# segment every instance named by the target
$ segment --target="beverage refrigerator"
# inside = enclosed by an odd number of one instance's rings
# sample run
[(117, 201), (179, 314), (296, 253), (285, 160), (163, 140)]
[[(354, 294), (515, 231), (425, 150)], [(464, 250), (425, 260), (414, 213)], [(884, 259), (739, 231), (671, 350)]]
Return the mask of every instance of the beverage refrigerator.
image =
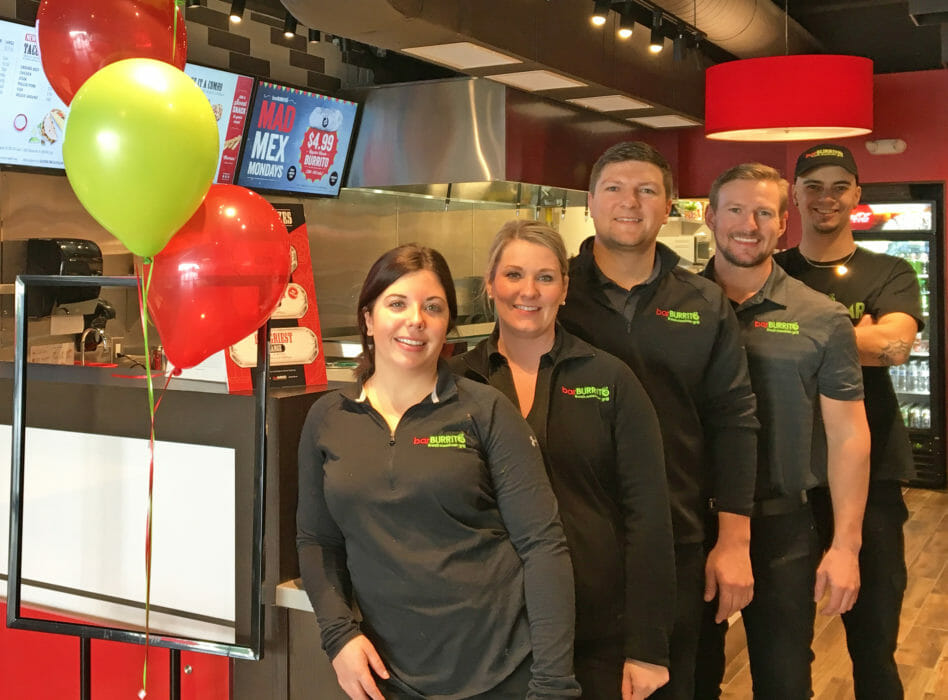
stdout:
[(908, 363), (888, 368), (899, 403), (903, 420), (908, 428), (913, 450), (917, 475), (911, 486), (931, 488), (946, 488), (945, 434), (946, 430), (945, 399), (945, 371), (944, 242), (943, 183), (930, 184), (864, 185), (862, 201), (851, 213), (852, 228), (857, 244), (871, 250), (903, 258), (912, 266), (918, 278), (921, 294), (921, 307), (925, 327), (916, 335)]

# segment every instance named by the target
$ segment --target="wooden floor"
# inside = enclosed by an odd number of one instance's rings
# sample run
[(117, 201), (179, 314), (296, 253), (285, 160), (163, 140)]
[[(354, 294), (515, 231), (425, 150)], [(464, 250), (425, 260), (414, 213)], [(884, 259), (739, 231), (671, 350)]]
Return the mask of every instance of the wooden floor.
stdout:
[[(908, 583), (902, 611), (898, 650), (896, 657), (907, 700), (948, 700), (948, 492), (907, 488), (905, 498), (910, 514), (905, 530)], [(813, 667), (813, 681), (816, 700), (849, 700), (853, 698), (852, 667), (846, 650), (844, 630), (839, 617), (827, 618), (817, 615), (813, 648), (816, 657)], [(742, 622), (737, 621), (729, 631), (727, 643), (727, 664), (723, 697), (735, 700), (752, 698), (751, 681)]]

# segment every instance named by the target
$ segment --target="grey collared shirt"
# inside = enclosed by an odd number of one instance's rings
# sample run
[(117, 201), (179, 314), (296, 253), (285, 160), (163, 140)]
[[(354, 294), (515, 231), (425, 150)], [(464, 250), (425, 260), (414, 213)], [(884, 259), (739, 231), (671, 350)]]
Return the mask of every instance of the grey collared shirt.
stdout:
[[(762, 427), (758, 437), (758, 466), (755, 500), (794, 495), (802, 490), (827, 483), (827, 466), (825, 428), (820, 417), (820, 396), (847, 401), (861, 401), (863, 397), (862, 375), (852, 326), (846, 308), (789, 276), (775, 263), (766, 283), (754, 296), (735, 307), (747, 353), (752, 386), (757, 398), (757, 414)], [(703, 274), (713, 280), (713, 258)]]

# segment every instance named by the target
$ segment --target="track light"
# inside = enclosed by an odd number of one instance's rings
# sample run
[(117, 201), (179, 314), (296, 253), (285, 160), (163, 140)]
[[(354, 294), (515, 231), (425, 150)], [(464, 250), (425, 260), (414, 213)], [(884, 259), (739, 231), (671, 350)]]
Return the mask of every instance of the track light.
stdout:
[(287, 38), (293, 38), (296, 34), (298, 24), (296, 19), (288, 10), (285, 15), (284, 30), (284, 36)]
[(605, 24), (607, 19), (608, 13), (611, 7), (611, 3), (610, 0), (595, 0), (594, 10), (591, 19), (592, 24), (596, 26), (601, 26)]
[(625, 4), (621, 13), (620, 14), (620, 22), (617, 34), (622, 39), (627, 39), (631, 37), (634, 29), (634, 21), (631, 14), (631, 0), (626, 0)]
[(680, 62), (684, 59), (684, 54), (686, 47), (687, 49), (686, 42), (685, 30), (680, 24), (676, 29), (676, 33), (673, 42), (673, 57), (675, 62)]
[(230, 22), (239, 23), (242, 19), (245, 7), (245, 0), (233, 0), (230, 13)]
[(649, 47), (650, 52), (657, 54), (663, 50), (664, 38), (662, 34), (662, 10), (656, 6), (653, 10), (653, 16)]
[(317, 29), (310, 28), (308, 31), (308, 39), (309, 43), (319, 43), (321, 40), (321, 31)]

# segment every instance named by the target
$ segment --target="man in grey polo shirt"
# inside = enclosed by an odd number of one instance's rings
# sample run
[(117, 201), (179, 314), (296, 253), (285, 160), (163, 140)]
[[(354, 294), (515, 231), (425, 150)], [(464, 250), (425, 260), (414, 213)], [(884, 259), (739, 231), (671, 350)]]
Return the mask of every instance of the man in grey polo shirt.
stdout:
[[(703, 274), (717, 282), (734, 305), (747, 352), (752, 385), (758, 400), (759, 438), (754, 512), (751, 521), (751, 558), (755, 583), (753, 600), (743, 611), (755, 697), (791, 700), (810, 698), (810, 649), (817, 600), (828, 595), (821, 612), (827, 615), (844, 613), (854, 605), (859, 587), (858, 557), (868, 480), (870, 440), (863, 402), (863, 387), (854, 333), (846, 308), (787, 275), (771, 258), (778, 238), (786, 230), (789, 185), (775, 169), (759, 164), (742, 164), (723, 172), (712, 185), (706, 221), (714, 233), (717, 250)], [(703, 629), (701, 657), (718, 661), (699, 673), (696, 697), (717, 697), (723, 672), (723, 646), (727, 623), (716, 626), (710, 618)], [(828, 482), (837, 526), (832, 544), (823, 557), (805, 490)]]

